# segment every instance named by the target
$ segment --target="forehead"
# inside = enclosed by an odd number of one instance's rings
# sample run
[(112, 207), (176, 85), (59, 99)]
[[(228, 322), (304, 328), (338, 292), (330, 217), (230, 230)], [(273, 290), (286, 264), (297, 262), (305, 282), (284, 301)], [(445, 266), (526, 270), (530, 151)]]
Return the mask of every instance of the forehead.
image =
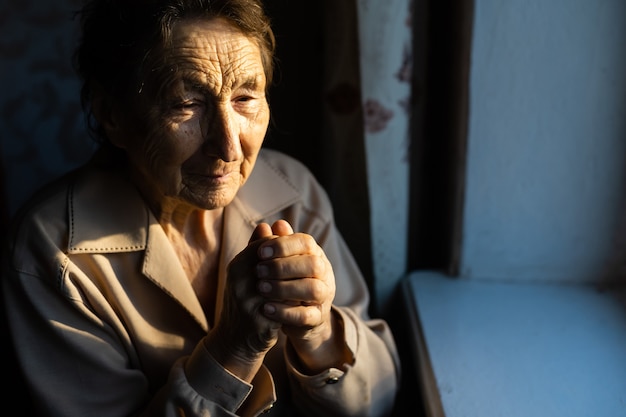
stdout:
[(185, 73), (194, 72), (196, 77), (203, 76), (207, 78), (207, 83), (225, 85), (234, 83), (240, 78), (264, 78), (264, 74), (261, 53), (257, 44), (224, 19), (215, 18), (210, 20), (184, 20), (176, 23), (173, 28), (171, 45), (163, 51), (167, 62)]

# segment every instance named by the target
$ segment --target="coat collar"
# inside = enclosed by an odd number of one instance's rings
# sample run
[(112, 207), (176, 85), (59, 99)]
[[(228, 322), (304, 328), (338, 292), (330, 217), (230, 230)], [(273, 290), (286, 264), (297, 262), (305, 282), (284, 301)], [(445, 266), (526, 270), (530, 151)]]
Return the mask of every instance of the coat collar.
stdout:
[[(207, 324), (202, 309), (190, 284), (181, 286), (181, 282), (188, 283), (181, 265), (163, 230), (132, 183), (120, 175), (90, 167), (79, 175), (68, 196), (69, 241), (68, 254), (89, 253), (112, 253), (144, 251), (143, 274), (180, 302), (206, 330)], [(261, 150), (252, 174), (225, 211), (219, 272), (218, 294), (222, 293), (225, 281), (228, 262), (245, 247), (256, 224), (292, 204), (300, 198), (300, 193), (272, 163), (274, 152)], [(221, 295), (216, 308), (216, 318), (221, 310)]]
[(288, 179), (284, 173), (278, 169), (275, 163), (277, 152), (270, 150), (262, 150), (259, 155), (253, 173), (238, 193), (231, 205), (238, 210), (249, 223), (254, 225), (301, 199), (301, 193)]

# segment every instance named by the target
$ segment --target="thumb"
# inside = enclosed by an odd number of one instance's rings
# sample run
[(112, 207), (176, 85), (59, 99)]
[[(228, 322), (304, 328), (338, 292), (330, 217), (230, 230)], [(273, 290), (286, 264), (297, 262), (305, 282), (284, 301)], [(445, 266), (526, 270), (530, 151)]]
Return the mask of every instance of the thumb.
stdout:
[(259, 223), (255, 228), (249, 240), (249, 244), (250, 243), (259, 239), (269, 237), (273, 235), (273, 233), (272, 229), (269, 224), (265, 223)]
[(294, 233), (294, 231), (292, 227), (289, 222), (286, 221), (281, 219), (274, 222), (271, 228), (271, 232), (276, 235), (279, 236), (283, 236), (290, 235)]

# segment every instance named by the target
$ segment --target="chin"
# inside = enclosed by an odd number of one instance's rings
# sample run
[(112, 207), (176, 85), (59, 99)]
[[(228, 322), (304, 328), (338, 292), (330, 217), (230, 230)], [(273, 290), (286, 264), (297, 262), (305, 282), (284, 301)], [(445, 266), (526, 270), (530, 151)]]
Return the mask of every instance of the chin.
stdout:
[(234, 194), (231, 196), (227, 196), (223, 195), (217, 196), (210, 196), (204, 200), (200, 206), (206, 210), (210, 210), (219, 209), (223, 208), (230, 204), (234, 198)]
[(189, 204), (205, 210), (210, 210), (223, 208), (232, 202), (236, 195), (240, 187), (226, 186), (228, 187), (218, 187), (214, 188), (204, 187), (187, 188), (181, 191), (180, 198)]

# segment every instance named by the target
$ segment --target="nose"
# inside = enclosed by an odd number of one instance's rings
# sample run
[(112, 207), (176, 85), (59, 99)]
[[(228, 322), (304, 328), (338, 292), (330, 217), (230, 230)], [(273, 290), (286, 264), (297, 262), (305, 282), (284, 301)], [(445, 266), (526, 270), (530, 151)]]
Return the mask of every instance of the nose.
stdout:
[(204, 139), (203, 150), (205, 154), (229, 162), (235, 161), (241, 158), (242, 150), (240, 140), (240, 126), (237, 120), (237, 116), (234, 111), (226, 106), (218, 106), (211, 114), (207, 114), (203, 123), (202, 130)]

